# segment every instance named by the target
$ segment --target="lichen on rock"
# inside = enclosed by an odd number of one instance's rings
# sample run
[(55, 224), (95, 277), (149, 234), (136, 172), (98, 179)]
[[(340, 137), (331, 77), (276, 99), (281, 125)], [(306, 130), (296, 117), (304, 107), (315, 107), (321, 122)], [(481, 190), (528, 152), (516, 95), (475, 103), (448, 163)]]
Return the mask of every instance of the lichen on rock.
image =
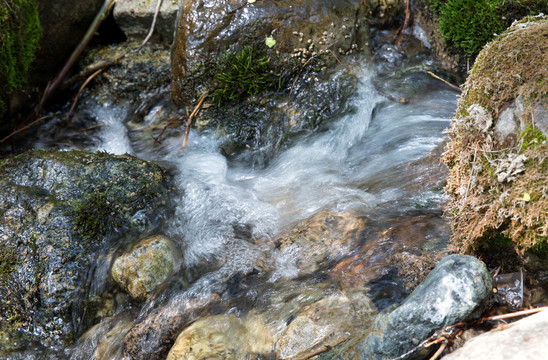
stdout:
[(502, 236), (512, 239), (518, 251), (546, 248), (548, 229), (548, 184), (546, 178), (548, 171), (548, 146), (545, 126), (548, 101), (548, 40), (548, 16), (527, 17), (515, 23), (504, 33), (486, 46), (480, 53), (463, 89), (456, 114), (453, 120), (443, 160), (450, 169), (450, 173), (446, 190), (452, 197), (447, 210), (452, 222), (454, 244), (462, 251), (468, 253), (488, 248), (492, 240)]

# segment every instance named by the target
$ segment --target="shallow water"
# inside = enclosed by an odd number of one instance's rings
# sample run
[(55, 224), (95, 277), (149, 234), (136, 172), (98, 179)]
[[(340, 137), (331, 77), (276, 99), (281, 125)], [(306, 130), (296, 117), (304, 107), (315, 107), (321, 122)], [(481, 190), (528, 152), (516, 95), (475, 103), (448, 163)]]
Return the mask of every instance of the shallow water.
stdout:
[[(176, 309), (191, 298), (224, 293), (231, 302), (225, 312), (238, 314), (255, 308), (272, 306), (274, 298), (283, 292), (300, 291), (299, 286), (315, 288), (306, 281), (319, 282), (302, 276), (296, 264), (298, 254), (273, 248), (271, 241), (288, 229), (322, 211), (341, 214), (352, 213), (356, 218), (364, 219), (371, 233), (349, 248), (342, 246), (343, 257), (359, 256), (370, 240), (369, 263), (375, 276), (369, 284), (375, 305), (381, 309), (400, 301), (405, 292), (383, 259), (400, 246), (421, 247), (436, 251), (444, 248), (448, 237), (441, 225), (441, 206), (446, 199), (439, 186), (443, 181), (443, 175), (436, 171), (437, 160), (419, 165), (419, 171), (410, 171), (411, 166), (440, 144), (456, 107), (457, 93), (422, 72), (396, 73), (386, 72), (386, 65), (375, 67), (364, 67), (359, 75), (358, 93), (352, 100), (353, 112), (333, 121), (325, 131), (303, 135), (280, 150), (262, 167), (250, 160), (259, 149), (250, 149), (228, 159), (219, 148), (224, 139), (214, 132), (191, 130), (187, 149), (180, 149), (181, 137), (164, 138), (162, 146), (131, 136), (124, 122), (130, 110), (121, 105), (97, 104), (92, 100), (85, 102), (86, 111), (99, 123), (104, 123), (98, 133), (98, 145), (88, 148), (116, 154), (128, 153), (145, 159), (158, 161), (175, 169), (181, 194), (175, 216), (164, 231), (183, 249), (183, 269), (208, 268), (185, 277), (184, 282), (170, 281), (155, 300), (140, 307), (119, 305), (117, 311), (124, 320), (104, 319), (105, 328), (90, 338), (84, 338), (72, 349), (67, 349), (67, 355), (77, 358), (94, 358), (93, 353), (105, 331), (118, 326), (127, 332), (135, 318), (144, 318), (157, 306)], [(396, 244), (402, 239), (396, 235), (378, 239), (375, 234), (399, 229), (394, 219), (408, 219), (429, 224), (418, 244)], [(244, 292), (240, 283), (257, 268), (258, 263), (265, 264), (265, 274), (247, 284)], [(107, 337), (113, 358), (120, 358), (119, 347), (123, 338), (119, 333), (111, 338)], [(163, 102), (159, 101), (144, 118), (145, 125), (153, 117), (161, 116)], [(302, 305), (318, 299), (313, 290), (303, 291)], [(97, 275), (93, 290), (99, 293), (105, 288)], [(315, 274), (323, 279), (331, 264), (319, 268)], [(110, 257), (100, 258), (105, 265), (98, 273), (107, 274)], [(341, 286), (331, 279), (329, 285), (324, 281), (322, 286)], [(46, 142), (36, 147), (50, 147)], [(128, 316), (128, 307), (134, 316)]]

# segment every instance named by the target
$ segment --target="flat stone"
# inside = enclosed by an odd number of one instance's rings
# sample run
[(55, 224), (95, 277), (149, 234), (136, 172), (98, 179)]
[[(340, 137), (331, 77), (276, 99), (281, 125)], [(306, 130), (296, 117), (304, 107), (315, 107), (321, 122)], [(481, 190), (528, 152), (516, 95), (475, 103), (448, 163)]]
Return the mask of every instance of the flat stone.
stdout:
[(548, 311), (543, 311), (539, 313), (505, 326), (505, 329), (500, 331), (495, 330), (478, 336), (468, 341), (463, 347), (458, 349), (454, 352), (443, 357), (444, 360), (458, 360), (479, 359), (486, 360), (505, 359), (510, 360), (533, 359), (545, 359), (548, 352), (548, 338), (546, 335), (546, 329), (548, 329)]
[[(129, 37), (145, 38), (150, 30), (156, 10), (157, 5), (157, 1), (151, 0), (128, 0), (116, 2), (113, 13), (116, 22), (123, 32)], [(155, 27), (155, 33), (161, 35), (163, 40), (169, 42), (173, 41), (176, 19), (179, 6), (179, 0), (163, 0), (160, 9)]]

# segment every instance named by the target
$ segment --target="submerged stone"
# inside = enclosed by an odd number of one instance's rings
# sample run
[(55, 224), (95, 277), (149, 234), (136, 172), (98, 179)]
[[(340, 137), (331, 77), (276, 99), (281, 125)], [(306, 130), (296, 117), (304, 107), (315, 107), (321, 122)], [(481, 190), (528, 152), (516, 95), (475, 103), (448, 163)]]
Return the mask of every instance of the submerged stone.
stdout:
[(90, 153), (82, 151), (32, 151), (0, 161), (0, 253), (4, 254), (6, 249), (12, 254), (10, 267), (0, 278), (0, 326), (8, 335), (4, 340), (12, 345), (8, 347), (0, 346), (0, 356), (9, 351), (28, 348), (31, 343), (57, 348), (73, 341), (76, 335), (86, 323), (84, 316), (90, 303), (81, 300), (88, 294), (93, 277), (90, 273), (100, 254), (116, 240), (125, 241), (143, 232), (152, 231), (164, 221), (172, 210), (171, 200), (174, 189), (171, 175), (159, 166), (127, 155), (117, 156), (104, 153)]
[(492, 291), (492, 279), (484, 263), (471, 256), (459, 255), (451, 255), (444, 258), (429, 275), (398, 308), (387, 314), (379, 316), (375, 324), (373, 331), (359, 346), (361, 359), (391, 359), (403, 355), (438, 330), (466, 319), (489, 297)]
[(160, 235), (156, 235), (141, 241), (114, 261), (111, 271), (113, 279), (136, 300), (143, 301), (147, 299), (156, 289), (160, 285), (170, 277), (180, 267), (182, 260), (180, 251), (174, 243), (169, 239)]

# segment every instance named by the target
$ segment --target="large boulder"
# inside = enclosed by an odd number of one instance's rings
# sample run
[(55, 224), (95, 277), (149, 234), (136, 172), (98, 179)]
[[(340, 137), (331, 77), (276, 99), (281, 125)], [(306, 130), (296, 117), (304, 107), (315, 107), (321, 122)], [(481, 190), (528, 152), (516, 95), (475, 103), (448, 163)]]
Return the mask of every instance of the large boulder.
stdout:
[(408, 352), (421, 342), (437, 331), (449, 325), (463, 321), (472, 314), (492, 293), (492, 279), (484, 263), (471, 256), (461, 255), (451, 255), (444, 258), (428, 276), (399, 307), (383, 316), (377, 318), (373, 331), (359, 346), (362, 359), (389, 359), (396, 358)]
[(499, 248), (506, 242), (514, 243), (515, 248), (521, 252), (528, 249), (546, 249), (548, 232), (548, 195), (546, 178), (548, 163), (544, 160), (548, 154), (548, 70), (546, 66), (548, 50), (548, 16), (528, 17), (515, 23), (480, 52), (463, 89), (456, 114), (453, 119), (443, 160), (450, 170), (446, 192), (452, 196), (447, 213), (451, 215), (454, 242), (462, 252), (486, 251), (493, 246)]
[(104, 253), (115, 240), (125, 242), (150, 231), (155, 231), (171, 213), (174, 188), (172, 176), (158, 165), (128, 156), (115, 156), (104, 153), (90, 153), (82, 151), (32, 151), (0, 161), (0, 251), (2, 275), (0, 279), (0, 326), (10, 336), (1, 338), (0, 354), (14, 350), (28, 348), (30, 343), (39, 343), (56, 348), (71, 342), (86, 323), (84, 315), (91, 316), (88, 302), (81, 300), (87, 297), (100, 254)]
[(209, 95), (196, 123), (200, 129), (213, 129), (229, 138), (221, 146), (225, 153), (232, 154), (246, 148), (256, 150), (251, 159), (261, 165), (270, 154), (299, 134), (325, 129), (328, 120), (353, 110), (348, 101), (356, 92), (358, 70), (349, 65), (356, 56), (371, 59), (369, 25), (380, 19), (388, 25), (402, 9), (400, 0), (378, 1), (338, 0), (334, 1), (284, 0), (250, 2), (246, 0), (211, 0), (204, 2), (184, 2), (178, 20), (172, 55), (172, 94), (175, 101), (191, 111), (204, 93)]

